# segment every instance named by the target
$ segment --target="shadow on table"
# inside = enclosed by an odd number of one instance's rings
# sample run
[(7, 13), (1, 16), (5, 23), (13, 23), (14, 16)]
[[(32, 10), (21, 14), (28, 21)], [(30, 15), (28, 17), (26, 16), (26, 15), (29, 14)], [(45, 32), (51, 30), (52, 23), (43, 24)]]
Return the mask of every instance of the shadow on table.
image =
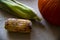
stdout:
[(47, 22), (46, 23), (48, 24), (48, 28), (52, 33), (55, 37), (57, 39), (55, 40), (60, 40), (60, 26), (54, 25)]
[(20, 33), (8, 32), (8, 36), (10, 40), (30, 40), (30, 33)]
[(50, 28), (53, 34), (57, 39), (58, 40), (60, 40), (60, 26), (51, 25)]

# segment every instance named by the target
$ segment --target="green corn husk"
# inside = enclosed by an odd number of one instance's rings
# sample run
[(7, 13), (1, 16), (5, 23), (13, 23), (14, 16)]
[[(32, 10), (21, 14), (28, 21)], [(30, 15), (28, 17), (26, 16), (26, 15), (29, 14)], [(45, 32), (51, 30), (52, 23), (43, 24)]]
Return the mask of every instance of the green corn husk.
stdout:
[[(8, 11), (12, 13), (11, 14), (18, 16), (18, 17), (26, 19), (30, 19), (34, 20), (41, 21), (41, 20), (31, 8), (21, 3), (14, 0), (0, 0), (0, 8), (4, 10), (5, 8), (7, 12)], [(1, 5), (2, 5), (2, 6), (1, 7)], [(3, 7), (4, 7), (4, 8), (3, 9)]]

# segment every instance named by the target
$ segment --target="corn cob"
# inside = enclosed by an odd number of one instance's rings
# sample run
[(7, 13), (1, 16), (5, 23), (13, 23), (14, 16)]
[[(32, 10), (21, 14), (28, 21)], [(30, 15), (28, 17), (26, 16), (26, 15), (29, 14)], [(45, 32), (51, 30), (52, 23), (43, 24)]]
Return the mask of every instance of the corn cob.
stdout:
[[(21, 18), (25, 18), (25, 19), (33, 19), (34, 20), (40, 21), (41, 19), (36, 15), (36, 13), (29, 7), (19, 2), (13, 0), (0, 0), (0, 4), (5, 5), (5, 7), (9, 7), (7, 8), (8, 10), (7, 11), (9, 10), (9, 12), (11, 12), (11, 14), (13, 14)], [(2, 8), (0, 7), (0, 8)], [(9, 8), (9, 9), (8, 9)]]
[(26, 33), (30, 33), (31, 32), (31, 28), (32, 22), (29, 20), (21, 19), (9, 18), (10, 19), (6, 20), (5, 25), (5, 29), (11, 32), (19, 32)]

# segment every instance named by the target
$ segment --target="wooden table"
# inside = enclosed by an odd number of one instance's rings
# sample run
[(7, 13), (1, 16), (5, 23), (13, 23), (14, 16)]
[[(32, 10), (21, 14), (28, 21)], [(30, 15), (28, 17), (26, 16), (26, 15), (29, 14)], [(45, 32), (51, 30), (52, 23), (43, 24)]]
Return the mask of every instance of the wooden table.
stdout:
[(59, 40), (57, 39), (60, 34), (60, 28), (57, 26), (50, 25), (50, 24), (43, 19), (40, 13), (38, 9), (38, 5), (36, 4), (38, 4), (38, 0), (18, 0), (16, 1), (20, 1), (20, 2), (25, 4), (33, 8), (37, 13), (37, 15), (41, 18), (42, 18), (42, 21), (40, 23), (34, 22), (36, 23), (33, 22), (32, 28), (32, 32), (28, 34), (14, 33), (8, 32), (8, 31), (4, 29), (5, 24), (5, 20), (9, 18), (11, 18), (15, 17), (7, 13), (5, 13), (0, 10), (0, 40)]

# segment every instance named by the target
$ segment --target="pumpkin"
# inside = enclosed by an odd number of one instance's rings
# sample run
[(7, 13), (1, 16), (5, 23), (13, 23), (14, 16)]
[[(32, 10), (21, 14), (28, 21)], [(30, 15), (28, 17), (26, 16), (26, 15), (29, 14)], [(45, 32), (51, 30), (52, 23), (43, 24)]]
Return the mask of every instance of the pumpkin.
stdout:
[(60, 25), (60, 0), (38, 0), (38, 7), (40, 12), (45, 20), (46, 20), (50, 23), (56, 25)]

